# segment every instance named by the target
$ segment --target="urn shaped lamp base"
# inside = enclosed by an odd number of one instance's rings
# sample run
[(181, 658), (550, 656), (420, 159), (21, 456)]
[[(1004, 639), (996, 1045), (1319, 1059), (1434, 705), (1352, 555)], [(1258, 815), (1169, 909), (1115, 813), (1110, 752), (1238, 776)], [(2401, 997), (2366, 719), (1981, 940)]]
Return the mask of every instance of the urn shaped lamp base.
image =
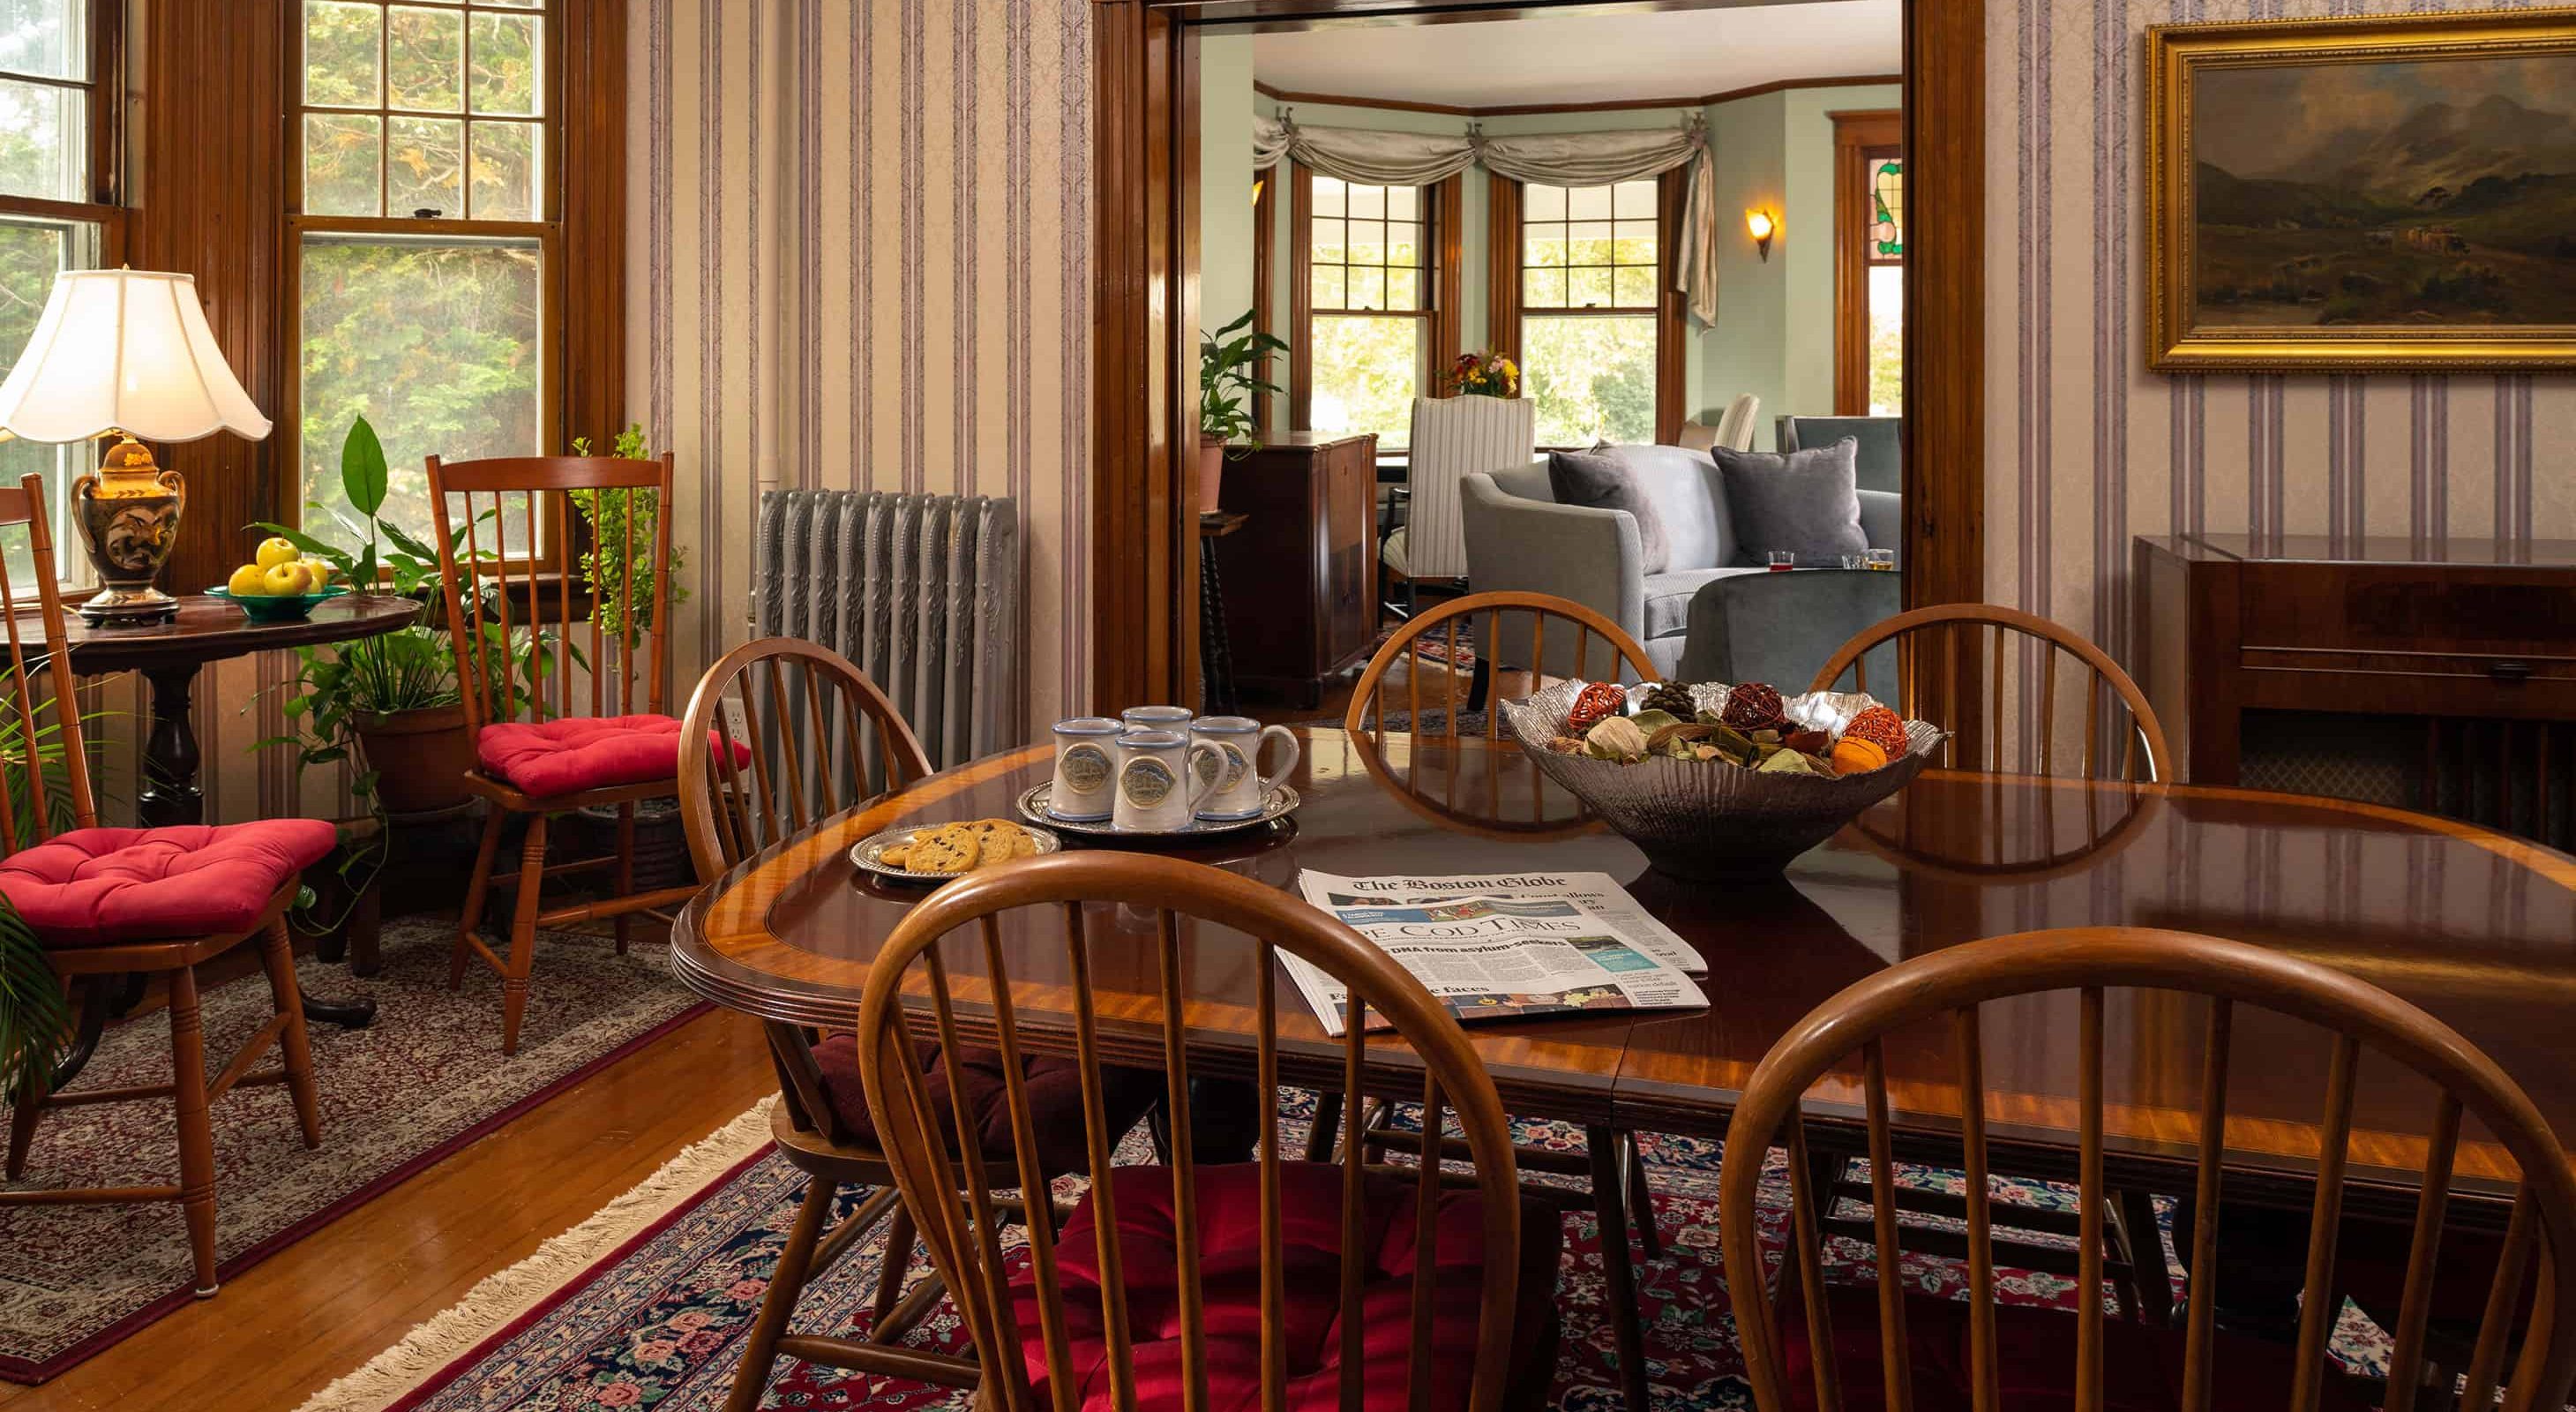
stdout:
[(153, 584), (173, 550), (185, 504), (185, 488), (177, 472), (156, 466), (148, 448), (127, 435), (107, 450), (97, 475), (81, 477), (73, 486), (71, 510), (102, 589), (76, 610), (92, 626), (133, 627), (174, 621), (179, 603)]

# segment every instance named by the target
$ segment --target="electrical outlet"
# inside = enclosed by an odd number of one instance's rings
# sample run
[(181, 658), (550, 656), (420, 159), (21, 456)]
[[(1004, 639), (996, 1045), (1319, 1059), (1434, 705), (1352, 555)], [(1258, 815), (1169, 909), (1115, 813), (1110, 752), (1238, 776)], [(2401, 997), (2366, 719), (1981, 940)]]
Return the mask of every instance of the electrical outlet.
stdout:
[(724, 730), (729, 738), (737, 742), (750, 743), (752, 738), (747, 710), (743, 700), (737, 695), (728, 694), (720, 699)]

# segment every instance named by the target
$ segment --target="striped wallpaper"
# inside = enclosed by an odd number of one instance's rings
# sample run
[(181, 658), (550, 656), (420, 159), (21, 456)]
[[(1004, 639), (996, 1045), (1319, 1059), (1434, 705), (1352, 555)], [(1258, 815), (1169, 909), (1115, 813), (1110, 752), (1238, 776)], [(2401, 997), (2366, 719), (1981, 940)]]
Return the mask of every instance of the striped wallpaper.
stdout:
[(2144, 368), (2144, 33), (2150, 24), (2493, 7), (2494, 0), (1991, 0), (1989, 7), (1988, 598), (2052, 617), (2092, 637), (2125, 661), (2131, 656), (2131, 537), (2180, 530), (2324, 534), (2343, 544), (2368, 536), (2528, 539), (2576, 536), (2576, 485), (2534, 478), (2534, 445), (2576, 441), (2576, 385), (2564, 377), (2468, 375), (2163, 375)]
[(1090, 394), (1090, 0), (639, 0), (630, 32), (630, 409), (677, 452), (682, 482), (676, 527), (698, 595), (677, 625), (678, 679), (745, 638), (752, 527), (762, 489), (859, 488), (1005, 495), (1019, 502), (1025, 530), (1027, 721), (1045, 722), (1088, 695), (1085, 539)]

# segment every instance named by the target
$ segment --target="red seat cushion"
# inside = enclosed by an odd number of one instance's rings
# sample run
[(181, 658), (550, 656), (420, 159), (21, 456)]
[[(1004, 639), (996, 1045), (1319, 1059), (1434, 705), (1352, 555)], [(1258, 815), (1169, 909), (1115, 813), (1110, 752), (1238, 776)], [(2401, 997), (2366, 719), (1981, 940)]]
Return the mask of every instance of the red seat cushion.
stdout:
[(74, 830), (0, 860), (0, 890), (48, 946), (71, 947), (214, 935), (248, 929), (281, 886), (332, 851), (337, 832), (328, 821), (283, 818), (222, 826), (189, 825), (148, 829), (98, 828)]
[[(1207, 1368), (1213, 1409), (1251, 1409), (1261, 1406), (1261, 1270), (1260, 1167), (1249, 1163), (1199, 1167), (1195, 1191)], [(1296, 1161), (1281, 1164), (1286, 1407), (1328, 1409), (1339, 1405), (1342, 1168)], [(1111, 1174), (1139, 1407), (1182, 1407), (1182, 1323), (1171, 1169), (1130, 1165)], [(1419, 1252), (1415, 1237), (1415, 1184), (1403, 1174), (1379, 1169), (1364, 1180), (1362, 1230), (1365, 1406), (1390, 1412), (1407, 1406), (1412, 1349), (1411, 1305)], [(1430, 1407), (1464, 1408), (1474, 1378), (1478, 1307), (1484, 1260), (1481, 1196), (1464, 1190), (1443, 1193), (1438, 1210)], [(1511, 1366), (1504, 1370), (1507, 1406), (1532, 1387), (1543, 1402), (1555, 1358), (1560, 1218), (1552, 1209), (1524, 1198)], [(1089, 1408), (1112, 1406), (1100, 1288), (1096, 1203), (1087, 1195), (1056, 1242), (1058, 1270), (1077, 1404)], [(1035, 1277), (1024, 1264), (1012, 1276), (1016, 1319), (1023, 1334), (1025, 1365), (1043, 1403), (1050, 1399)]]
[[(998, 1049), (962, 1047), (959, 1068), (965, 1082), (956, 1085), (941, 1063), (938, 1044), (924, 1041), (919, 1048), (928, 1092), (943, 1139), (955, 1150), (953, 1091), (962, 1086), (983, 1155), (990, 1160), (1015, 1161), (1005, 1070)], [(1088, 1171), (1081, 1068), (1075, 1059), (1044, 1055), (1023, 1057), (1023, 1087), (1028, 1096), (1041, 1166), (1052, 1175)], [(854, 1039), (845, 1034), (827, 1037), (813, 1048), (825, 1093), (843, 1127), (862, 1145), (878, 1145), (867, 1104)], [(1162, 1072), (1110, 1066), (1102, 1069), (1102, 1091), (1111, 1131), (1124, 1135), (1162, 1097), (1166, 1086)], [(1016, 1173), (1006, 1172), (997, 1180), (1016, 1186)]]
[[(481, 770), (534, 797), (552, 797), (591, 790), (677, 779), (681, 722), (666, 715), (639, 714), (598, 718), (568, 717), (538, 722), (503, 722), (483, 726), (475, 742)], [(736, 744), (737, 763), (748, 763), (749, 748)], [(710, 732), (710, 749), (715, 748), (716, 736)]]
[[(2070, 1412), (2075, 1406), (2075, 1315), (2070, 1311), (2003, 1304), (1995, 1309), (1999, 1405), (2008, 1412)], [(1970, 1307), (1966, 1302), (1910, 1293), (1904, 1303), (1915, 1412), (1965, 1412), (1973, 1406)], [(2180, 1407), (2184, 1332), (2106, 1316), (2103, 1358), (2105, 1412), (2171, 1412)], [(1844, 1412), (1875, 1412), (1886, 1407), (1875, 1286), (1833, 1285), (1827, 1294)], [(2294, 1348), (2226, 1332), (2213, 1332), (2212, 1407), (2273, 1411), (2291, 1404), (2296, 1368)], [(1815, 1408), (1814, 1357), (1802, 1300), (1792, 1288), (1779, 1303), (1784, 1373), (1793, 1407)], [(2320, 1402), (2325, 1412), (2361, 1412), (2365, 1405), (2338, 1379), (2328, 1378)]]

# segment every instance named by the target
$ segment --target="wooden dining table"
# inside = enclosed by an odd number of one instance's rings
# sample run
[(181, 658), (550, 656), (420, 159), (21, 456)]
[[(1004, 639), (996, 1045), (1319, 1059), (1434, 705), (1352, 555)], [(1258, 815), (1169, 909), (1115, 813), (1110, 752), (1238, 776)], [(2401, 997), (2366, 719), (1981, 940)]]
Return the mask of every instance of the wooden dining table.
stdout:
[[(1980, 937), (2069, 926), (2136, 925), (2237, 937), (2349, 971), (2422, 1006), (2492, 1055), (2561, 1133), (2576, 1132), (2576, 1073), (2564, 1062), (2566, 1018), (2576, 1004), (2576, 859), (2464, 824), (2369, 805), (2234, 789), (2076, 782), (1932, 770), (1773, 878), (1717, 885), (1662, 876), (1508, 742), (1306, 728), (1292, 784), (1303, 802), (1285, 821), (1168, 850), (1290, 889), (1304, 867), (1357, 876), (1591, 870), (1608, 873), (1708, 959), (1705, 1008), (1473, 1024), (1469, 1035), (1512, 1112), (1525, 1118), (1720, 1137), (1753, 1065), (1796, 1020), (1846, 986), (1902, 960)], [(850, 846), (890, 826), (1014, 814), (1020, 792), (1050, 777), (1051, 751), (1035, 746), (964, 764), (818, 825), (738, 866), (684, 909), (673, 934), (673, 968), (697, 992), (778, 1025), (850, 1025), (877, 946), (924, 889), (880, 881), (854, 868)], [(2112, 1184), (2184, 1192), (2195, 1155), (2207, 1005), (2194, 996), (2115, 992), (2105, 1006), (2106, 1161)], [(2329, 1043), (2323, 1030), (2237, 1007), (2226, 1149), (2230, 1201), (2304, 1206), (2317, 1157)], [(2078, 1003), (2067, 993), (1989, 1002), (1982, 1013), (1990, 1138), (1998, 1170), (2072, 1177), (2077, 1143)], [(2345, 1209), (2357, 1217), (2410, 1221), (2436, 1094), (2421, 1080), (2366, 1057), (2354, 1116)], [(1254, 990), (1249, 940), (1207, 927), (1185, 932), (1194, 1073), (1249, 1063)], [(1892, 1035), (1885, 1050), (1903, 1155), (1955, 1165), (1959, 1099), (1950, 1029)], [(1138, 1022), (1126, 1054), (1115, 1017), (1159, 1014), (1152, 917), (1094, 916), (1092, 945), (1105, 1055), (1159, 1064), (1160, 1030)], [(1065, 963), (1052, 919), (1007, 924), (1017, 1010), (1024, 1037), (1071, 1021), (1044, 998)], [(2473, 1130), (2460, 1145), (2449, 1220), (2464, 1227), (2501, 1228), (2517, 1173), (2501, 1149)], [(1292, 1002), (1282, 1002), (1280, 1048), (1285, 1080), (1337, 1084), (1340, 1049)], [(1809, 1142), (1862, 1147), (1858, 1073), (1810, 1092)], [(1420, 1090), (1409, 1050), (1392, 1037), (1369, 1047), (1369, 1085), (1394, 1097)], [(1132, 949), (1103, 944), (1124, 930), (1140, 934)]]

